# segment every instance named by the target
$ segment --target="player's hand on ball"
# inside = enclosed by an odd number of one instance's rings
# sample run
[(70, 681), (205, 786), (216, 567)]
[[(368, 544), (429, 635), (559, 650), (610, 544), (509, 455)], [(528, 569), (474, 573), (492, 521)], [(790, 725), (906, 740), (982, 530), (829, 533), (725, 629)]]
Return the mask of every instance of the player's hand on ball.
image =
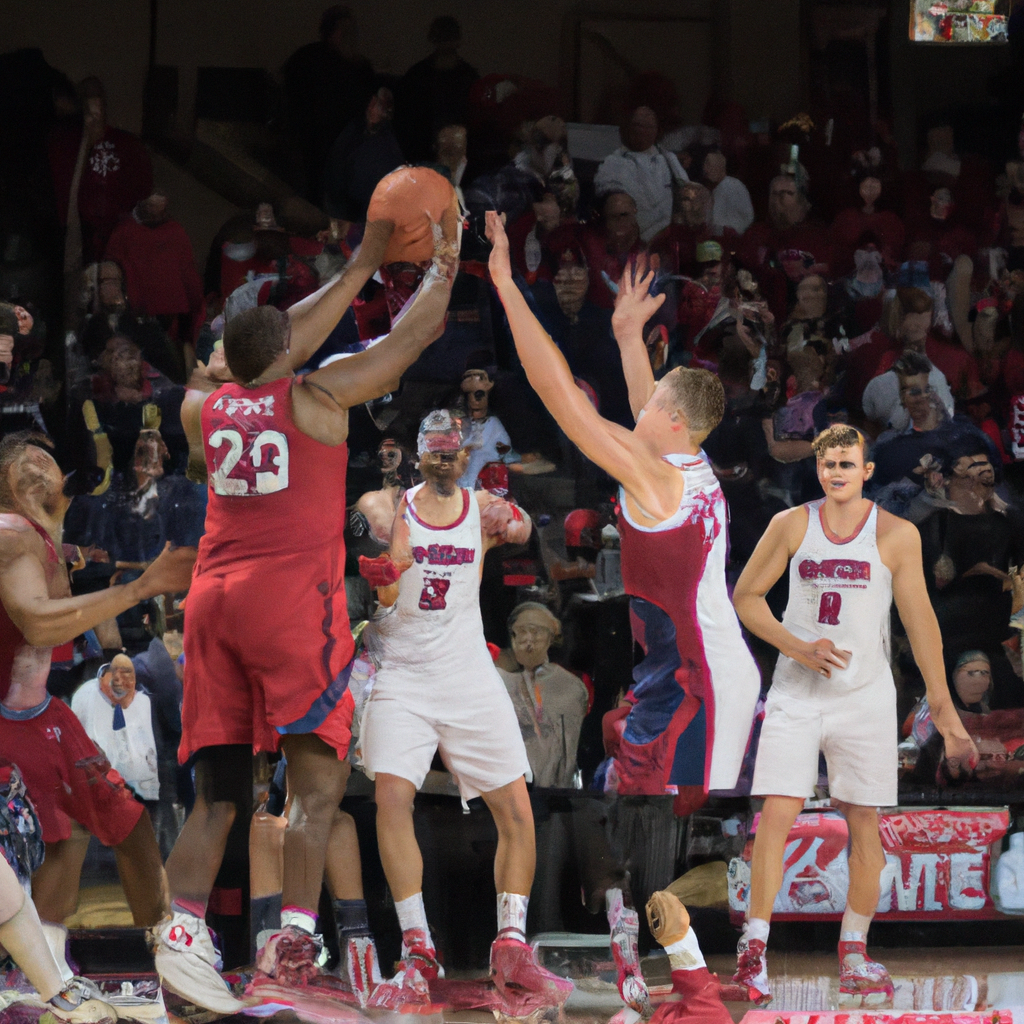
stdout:
[(494, 211), (487, 211), (485, 215), (485, 233), (487, 240), (491, 242), (492, 247), (489, 259), (489, 269), (492, 280), (495, 285), (511, 280), (512, 275), (509, 251), (509, 245), (504, 224), (504, 215), (500, 215)]
[(189, 588), (198, 551), (195, 547), (172, 547), (169, 541), (159, 556), (152, 562), (138, 580), (148, 596), (178, 593), (185, 591)]
[(852, 652), (840, 649), (830, 640), (822, 638), (811, 643), (801, 643), (790, 656), (799, 663), (828, 678), (834, 669), (846, 669), (852, 656)]
[(404, 569), (402, 565), (392, 560), (388, 553), (372, 558), (359, 556), (359, 572), (374, 588), (390, 586), (398, 582)]
[(659, 891), (652, 894), (646, 905), (647, 920), (652, 935), (658, 943), (664, 947), (682, 941), (690, 927), (690, 919), (686, 908), (671, 891)]

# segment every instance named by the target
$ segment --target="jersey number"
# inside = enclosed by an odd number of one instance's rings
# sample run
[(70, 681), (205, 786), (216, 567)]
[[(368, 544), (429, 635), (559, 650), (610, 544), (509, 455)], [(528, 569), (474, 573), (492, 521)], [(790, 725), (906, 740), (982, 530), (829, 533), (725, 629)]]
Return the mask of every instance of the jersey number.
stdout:
[(836, 592), (824, 592), (821, 597), (819, 607), (819, 613), (818, 622), (824, 624), (835, 626), (839, 625), (839, 617), (842, 601), (842, 597), (840, 593)]
[(421, 610), (442, 610), (446, 608), (446, 594), (451, 584), (451, 580), (434, 578), (424, 578), (424, 585), (420, 596), (418, 605)]
[[(215, 431), (209, 438), (210, 448), (216, 450), (227, 444), (228, 450), (220, 465), (212, 474), (211, 481), (215, 494), (233, 496), (264, 495), (287, 489), (289, 481), (289, 453), (286, 435), (278, 431), (265, 430), (258, 434), (251, 446), (249, 458), (253, 470), (246, 474), (250, 479), (230, 475), (243, 458), (244, 448), (242, 435), (235, 429), (226, 428)], [(263, 466), (271, 467), (262, 472), (258, 470)], [(243, 462), (243, 472), (247, 468)]]

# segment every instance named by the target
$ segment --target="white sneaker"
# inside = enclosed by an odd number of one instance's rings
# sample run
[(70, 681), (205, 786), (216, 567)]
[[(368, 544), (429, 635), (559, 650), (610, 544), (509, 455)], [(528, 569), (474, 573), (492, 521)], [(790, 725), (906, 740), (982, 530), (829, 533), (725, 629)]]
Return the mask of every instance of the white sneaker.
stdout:
[(47, 1010), (60, 1020), (72, 1024), (89, 1024), (107, 1019), (117, 1020), (119, 1015), (113, 1007), (103, 1000), (101, 991), (89, 979), (72, 976), (64, 990), (54, 997), (46, 1004)]
[(154, 951), (155, 966), (163, 986), (180, 997), (211, 1011), (227, 1014), (241, 1011), (247, 1004), (233, 996), (218, 972), (222, 965), (205, 922), (190, 914), (176, 912), (151, 929), (149, 935), (151, 945)]

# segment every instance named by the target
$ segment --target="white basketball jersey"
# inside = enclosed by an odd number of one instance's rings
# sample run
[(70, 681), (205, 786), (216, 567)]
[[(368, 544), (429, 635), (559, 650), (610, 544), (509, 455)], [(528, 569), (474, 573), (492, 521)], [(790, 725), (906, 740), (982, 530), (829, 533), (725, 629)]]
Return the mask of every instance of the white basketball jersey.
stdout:
[(401, 577), (398, 597), (393, 612), (379, 620), (379, 630), (384, 643), (380, 667), (390, 670), (414, 669), (417, 678), (436, 673), (451, 673), (453, 661), (465, 664), (481, 657), (490, 665), (492, 661), (486, 646), (479, 603), (481, 534), (479, 506), (472, 492), (462, 489), (463, 511), (458, 520), (448, 527), (433, 527), (421, 521), (416, 514), (415, 497), (422, 484), (406, 492), (408, 505), (404, 517), (409, 526), (413, 565)]
[(853, 653), (846, 670), (832, 669), (829, 679), (785, 656), (779, 657), (772, 684), (788, 695), (823, 697), (827, 692), (846, 693), (877, 683), (893, 684), (889, 659), (889, 641), (892, 588), (892, 575), (879, 556), (877, 545), (877, 508), (875, 504), (858, 534), (839, 544), (827, 538), (821, 520), (825, 498), (807, 504), (808, 522), (805, 537), (791, 561), (789, 573), (790, 591), (782, 624), (798, 638), (811, 642), (825, 637), (839, 648)]

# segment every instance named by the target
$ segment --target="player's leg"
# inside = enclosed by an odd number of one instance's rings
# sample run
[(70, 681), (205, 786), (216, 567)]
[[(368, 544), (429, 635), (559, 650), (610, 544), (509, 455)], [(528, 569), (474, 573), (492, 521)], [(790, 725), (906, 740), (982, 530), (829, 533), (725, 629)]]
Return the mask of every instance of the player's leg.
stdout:
[(395, 976), (375, 988), (368, 1005), (380, 1008), (397, 1009), (403, 1006), (430, 1003), (429, 982), (443, 975), (434, 946), (426, 916), (422, 893), (423, 863), (414, 828), (413, 809), (417, 787), (413, 781), (387, 772), (375, 772), (376, 826), (380, 856), (396, 908), (402, 933), (402, 957)]
[(867, 933), (879, 901), (880, 875), (886, 864), (879, 831), (878, 815), (875, 807), (851, 804), (837, 800), (832, 802), (846, 818), (850, 835), (848, 900), (841, 927), (839, 947), (840, 971), (840, 1000), (843, 1007), (876, 1006), (890, 1004), (893, 996), (892, 980), (884, 966), (871, 960), (866, 953)]
[(491, 976), (508, 1012), (518, 1017), (543, 1006), (561, 1006), (572, 992), (572, 983), (547, 971), (538, 964), (532, 949), (526, 942), (526, 917), (536, 858), (535, 834), (532, 811), (524, 777), (519, 777), (511, 783), (481, 794), (493, 816), (498, 833), (498, 842), (494, 867), (497, 896), (498, 931), (490, 954)]
[(74, 974), (66, 961), (67, 929), (62, 922), (76, 911), (79, 895), (81, 871), (88, 849), (90, 834), (73, 822), (71, 838), (46, 844), (44, 862), (32, 877), (32, 898), (52, 953), (66, 982)]
[(325, 871), (325, 879), (332, 899), (341, 961), (339, 966), (364, 1006), (371, 991), (382, 981), (375, 944), (369, 923), (361, 876), (361, 860), (355, 820), (347, 813), (337, 808), (330, 834)]
[(156, 968), (165, 987), (209, 1010), (226, 1013), (236, 1012), (244, 1005), (231, 995), (218, 973), (221, 963), (204, 920), (207, 903), (223, 858), (229, 834), (236, 819), (249, 821), (252, 814), (252, 747), (246, 744), (204, 747), (196, 754), (195, 773), (196, 803), (176, 842), (166, 866), (171, 900), (171, 914), (150, 932), (155, 954)]
[(257, 955), (258, 977), (254, 979), (253, 988), (270, 983), (294, 987), (316, 983), (323, 975), (317, 963), (323, 943), (316, 933), (320, 895), (323, 883), (328, 843), (350, 771), (349, 762), (339, 758), (337, 750), (312, 732), (283, 735), (281, 742), (287, 764), (286, 773), (288, 797), (287, 826), (284, 833), (281, 929), (269, 938)]
[[(71, 1013), (82, 1010), (90, 1020), (106, 1016), (116, 1019), (116, 1013), (104, 1003), (97, 1001), (90, 1006), (82, 1006), (98, 994), (86, 979), (65, 978), (52, 953), (33, 902), (25, 893), (15, 872), (4, 857), (0, 854), (0, 947), (6, 950), (49, 1009), (60, 1019), (66, 1019)], [(90, 1017), (89, 1010), (95, 1011)]]
[(136, 927), (150, 927), (157, 924), (169, 911), (169, 887), (155, 833), (149, 815), (144, 813), (127, 837), (120, 843), (113, 847), (120, 879)]
[(803, 806), (804, 798), (787, 796), (771, 795), (766, 797), (755, 837), (751, 863), (750, 901), (747, 919), (737, 950), (737, 970), (733, 980), (747, 988), (750, 999), (758, 1004), (770, 1000), (766, 961), (766, 951), (771, 913), (783, 879), (784, 852), (790, 831)]

